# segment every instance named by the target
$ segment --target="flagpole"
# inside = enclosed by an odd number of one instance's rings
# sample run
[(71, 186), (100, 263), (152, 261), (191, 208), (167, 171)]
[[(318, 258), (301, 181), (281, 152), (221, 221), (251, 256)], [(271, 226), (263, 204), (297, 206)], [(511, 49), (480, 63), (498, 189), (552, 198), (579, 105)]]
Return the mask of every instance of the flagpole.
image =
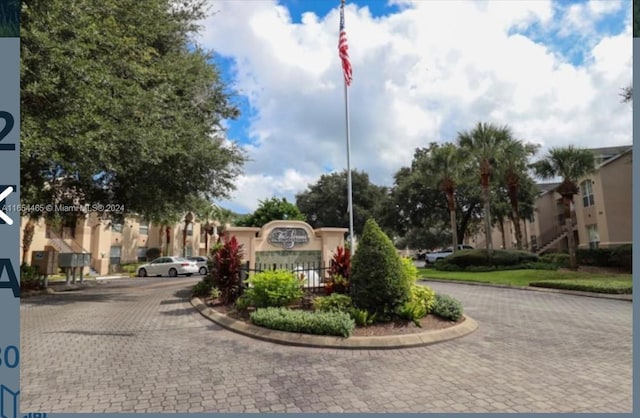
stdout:
[(355, 251), (354, 230), (353, 213), (352, 190), (351, 154), (350, 131), (350, 116), (349, 101), (348, 86), (345, 80), (344, 85), (345, 108), (346, 130), (347, 160), (347, 180), (348, 202), (349, 222), (350, 250), (352, 255)]
[[(354, 255), (355, 249), (354, 227), (353, 216), (352, 187), (351, 154), (350, 127), (349, 91), (348, 90), (349, 84), (345, 72), (344, 87), (345, 109), (346, 141), (347, 151), (347, 186), (348, 202), (349, 224), (350, 253)], [(341, 42), (342, 40), (342, 33), (344, 29), (344, 10), (345, 0), (341, 0), (340, 18)], [(346, 50), (346, 35), (345, 38), (345, 57), (341, 57), (343, 60), (343, 70), (348, 71), (344, 68), (345, 62), (345, 58), (348, 62), (348, 54)], [(341, 45), (339, 47), (342, 53)], [(349, 79), (350, 77), (350, 69), (349, 71)]]

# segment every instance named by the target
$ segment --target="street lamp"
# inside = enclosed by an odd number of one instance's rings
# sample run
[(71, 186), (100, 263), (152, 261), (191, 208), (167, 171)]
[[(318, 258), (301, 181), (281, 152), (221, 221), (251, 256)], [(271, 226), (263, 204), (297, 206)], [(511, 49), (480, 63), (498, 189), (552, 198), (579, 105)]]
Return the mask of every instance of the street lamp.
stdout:
[(186, 239), (188, 226), (193, 220), (193, 214), (189, 211), (185, 216), (185, 226), (183, 232), (183, 257), (186, 257)]

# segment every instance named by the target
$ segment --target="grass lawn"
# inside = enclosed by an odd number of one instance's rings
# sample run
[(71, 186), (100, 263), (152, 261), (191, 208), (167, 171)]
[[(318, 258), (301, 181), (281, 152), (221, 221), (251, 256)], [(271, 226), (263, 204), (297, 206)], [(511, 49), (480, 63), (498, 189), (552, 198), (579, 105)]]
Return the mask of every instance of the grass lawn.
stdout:
[(419, 276), (423, 278), (443, 279), (517, 286), (530, 286), (582, 290), (603, 293), (632, 293), (632, 274), (612, 274), (543, 270), (512, 270), (488, 272), (454, 272), (440, 271), (428, 268), (419, 268)]

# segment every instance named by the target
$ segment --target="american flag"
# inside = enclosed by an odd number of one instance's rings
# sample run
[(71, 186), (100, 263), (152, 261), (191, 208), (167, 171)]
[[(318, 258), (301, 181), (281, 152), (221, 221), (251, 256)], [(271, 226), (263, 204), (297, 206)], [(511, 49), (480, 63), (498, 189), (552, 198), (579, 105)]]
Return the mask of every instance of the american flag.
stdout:
[(350, 86), (352, 79), (352, 68), (348, 52), (348, 45), (344, 22), (344, 1), (341, 5), (340, 14), (340, 31), (338, 48), (343, 70), (345, 82), (347, 86)]

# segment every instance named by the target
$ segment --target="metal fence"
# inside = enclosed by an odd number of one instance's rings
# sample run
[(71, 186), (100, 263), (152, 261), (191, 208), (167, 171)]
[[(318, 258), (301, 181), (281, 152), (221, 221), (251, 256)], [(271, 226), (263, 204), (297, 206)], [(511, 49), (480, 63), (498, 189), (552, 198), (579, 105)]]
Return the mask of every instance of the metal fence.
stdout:
[(312, 291), (323, 289), (328, 276), (328, 267), (323, 266), (319, 263), (287, 263), (283, 264), (273, 263), (256, 263), (255, 267), (251, 268), (248, 261), (243, 265), (242, 272), (242, 277), (244, 282), (253, 274), (265, 271), (274, 270), (286, 270), (295, 273), (298, 278), (302, 279), (304, 289)]

